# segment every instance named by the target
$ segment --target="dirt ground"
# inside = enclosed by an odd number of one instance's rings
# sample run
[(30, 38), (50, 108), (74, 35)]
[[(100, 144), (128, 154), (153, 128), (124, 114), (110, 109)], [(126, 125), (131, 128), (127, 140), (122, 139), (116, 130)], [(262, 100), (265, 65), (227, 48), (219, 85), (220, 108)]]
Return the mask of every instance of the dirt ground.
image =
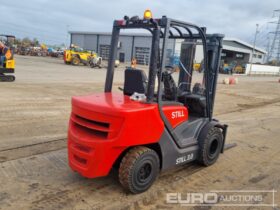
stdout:
[[(227, 143), (237, 143), (237, 147), (231, 149), (222, 154), (215, 165), (205, 168), (194, 163), (162, 174), (148, 192), (138, 195), (131, 195), (124, 192), (117, 180), (115, 174), (111, 174), (107, 177), (95, 179), (86, 179), (71, 171), (68, 166), (66, 151), (66, 136), (68, 120), (71, 107), (70, 101), (72, 95), (83, 95), (95, 92), (102, 91), (106, 73), (105, 69), (92, 69), (85, 66), (76, 67), (65, 65), (62, 60), (53, 58), (28, 57), (17, 56), (16, 82), (12, 83), (0, 83), (1, 96), (0, 101), (0, 210), (19, 209), (103, 209), (191, 209), (179, 204), (166, 204), (166, 193), (209, 192), (213, 190), (255, 190), (262, 191), (275, 190), (275, 207), (238, 207), (242, 209), (279, 209), (280, 198), (280, 84), (277, 77), (260, 77), (238, 76), (239, 84), (230, 86), (223, 85), (221, 81), (226, 76), (220, 75), (215, 106), (215, 118), (229, 125)], [(116, 72), (115, 78), (117, 82), (121, 82), (124, 66), (120, 66)], [(193, 209), (222, 209), (218, 206), (197, 207)], [(271, 197), (270, 192), (264, 192), (264, 196), (268, 201)], [(237, 207), (225, 207), (225, 209), (237, 209)]]

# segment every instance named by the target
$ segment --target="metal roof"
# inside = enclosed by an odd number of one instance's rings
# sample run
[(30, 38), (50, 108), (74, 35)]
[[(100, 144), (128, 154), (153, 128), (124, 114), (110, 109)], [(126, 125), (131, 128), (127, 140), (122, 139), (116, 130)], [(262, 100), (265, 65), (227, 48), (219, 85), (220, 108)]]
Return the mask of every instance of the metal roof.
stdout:
[[(236, 38), (228, 38), (226, 37), (222, 40), (227, 41), (235, 42), (237, 43), (247, 47), (253, 50), (254, 46), (246, 42)], [(268, 52), (260, 48), (256, 47), (255, 46), (255, 50), (265, 54)]]
[(15, 36), (13, 35), (1, 34), (0, 35), (1, 36), (10, 37), (15, 38)]
[[(81, 31), (68, 31), (69, 34), (73, 34), (86, 35), (100, 35), (111, 36), (112, 33), (110, 32), (97, 32)], [(134, 36), (147, 37), (151, 37), (151, 35), (148, 31), (147, 33), (120, 33), (121, 36)]]

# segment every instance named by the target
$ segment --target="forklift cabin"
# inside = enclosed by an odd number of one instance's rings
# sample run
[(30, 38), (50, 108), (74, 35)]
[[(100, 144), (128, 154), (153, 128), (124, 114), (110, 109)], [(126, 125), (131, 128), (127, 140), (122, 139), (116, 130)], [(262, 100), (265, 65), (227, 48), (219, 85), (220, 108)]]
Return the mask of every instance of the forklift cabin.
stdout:
[[(140, 193), (146, 191), (152, 184), (160, 171), (164, 170), (196, 160), (206, 166), (212, 165), (223, 151), (226, 137), (227, 125), (222, 124), (217, 120), (213, 119), (213, 112), (223, 35), (219, 34), (206, 34), (206, 28), (200, 27), (193, 24), (172, 19), (165, 17), (155, 19), (145, 13), (143, 20), (136, 16), (130, 18), (125, 16), (123, 20), (114, 20), (110, 52), (106, 77), (104, 93), (93, 94), (88, 96), (76, 96), (72, 98), (72, 111), (69, 124), (68, 137), (68, 150), (69, 164), (71, 168), (86, 177), (93, 178), (107, 175), (114, 166), (118, 168), (120, 182), (124, 188), (133, 193)], [(152, 38), (148, 77), (143, 70), (127, 68), (124, 73), (124, 82), (123, 93), (116, 93), (112, 92), (116, 56), (117, 54), (120, 29), (146, 29), (152, 34)], [(182, 40), (181, 52), (179, 62), (179, 73), (175, 73), (174, 68), (168, 64), (169, 60), (167, 47), (169, 39), (178, 39)], [(193, 84), (193, 60), (197, 43), (203, 46), (204, 61), (203, 66), (204, 71), (202, 82)], [(178, 75), (178, 81), (177, 86), (173, 76)], [(156, 89), (156, 79), (158, 84)]]

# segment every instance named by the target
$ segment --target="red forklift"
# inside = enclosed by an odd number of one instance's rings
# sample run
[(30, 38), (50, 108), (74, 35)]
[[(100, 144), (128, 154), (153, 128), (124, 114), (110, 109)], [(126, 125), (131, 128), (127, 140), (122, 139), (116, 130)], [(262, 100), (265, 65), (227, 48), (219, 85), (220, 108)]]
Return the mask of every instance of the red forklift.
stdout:
[[(197, 161), (205, 166), (209, 166), (215, 163), (219, 156), (224, 151), (227, 129), (226, 125), (213, 118), (213, 111), (222, 45), (223, 34), (206, 34), (206, 28), (189, 23), (168, 18), (164, 16), (154, 20), (150, 11), (145, 11), (143, 19), (136, 16), (130, 18), (126, 16), (121, 20), (115, 20), (113, 26), (109, 59), (104, 92), (85, 96), (73, 96), (72, 101), (72, 111), (69, 124), (68, 137), (68, 152), (69, 164), (72, 169), (85, 177), (92, 178), (106, 176), (113, 168), (117, 168), (119, 180), (122, 186), (128, 191), (135, 194), (146, 191), (156, 179), (160, 172), (168, 169), (194, 161)], [(146, 29), (152, 34), (148, 78), (143, 70), (127, 68), (124, 72), (124, 87), (112, 93), (115, 63), (118, 47), (119, 34), (121, 29)], [(170, 59), (168, 46), (170, 40), (182, 39), (179, 69), (173, 76), (174, 68), (167, 63)], [(201, 82), (193, 82), (193, 62), (197, 44), (202, 46), (204, 58), (203, 66), (204, 70)], [(173, 78), (176, 73), (178, 77), (178, 82)]]

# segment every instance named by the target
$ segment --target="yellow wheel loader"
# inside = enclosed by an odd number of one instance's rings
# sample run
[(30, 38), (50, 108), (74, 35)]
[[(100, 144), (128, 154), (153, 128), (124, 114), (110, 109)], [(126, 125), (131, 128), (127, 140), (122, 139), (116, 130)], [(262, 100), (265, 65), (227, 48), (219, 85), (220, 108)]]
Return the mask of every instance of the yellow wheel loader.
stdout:
[[(94, 67), (96, 66), (101, 67), (101, 64), (102, 58), (98, 56), (98, 54), (92, 51), (88, 51), (83, 49), (76, 46), (71, 46), (70, 49), (64, 51), (64, 62), (67, 64), (71, 64), (76, 66), (82, 64), (87, 65), (91, 65), (89, 66)], [(95, 64), (94, 62), (99, 62)]]

